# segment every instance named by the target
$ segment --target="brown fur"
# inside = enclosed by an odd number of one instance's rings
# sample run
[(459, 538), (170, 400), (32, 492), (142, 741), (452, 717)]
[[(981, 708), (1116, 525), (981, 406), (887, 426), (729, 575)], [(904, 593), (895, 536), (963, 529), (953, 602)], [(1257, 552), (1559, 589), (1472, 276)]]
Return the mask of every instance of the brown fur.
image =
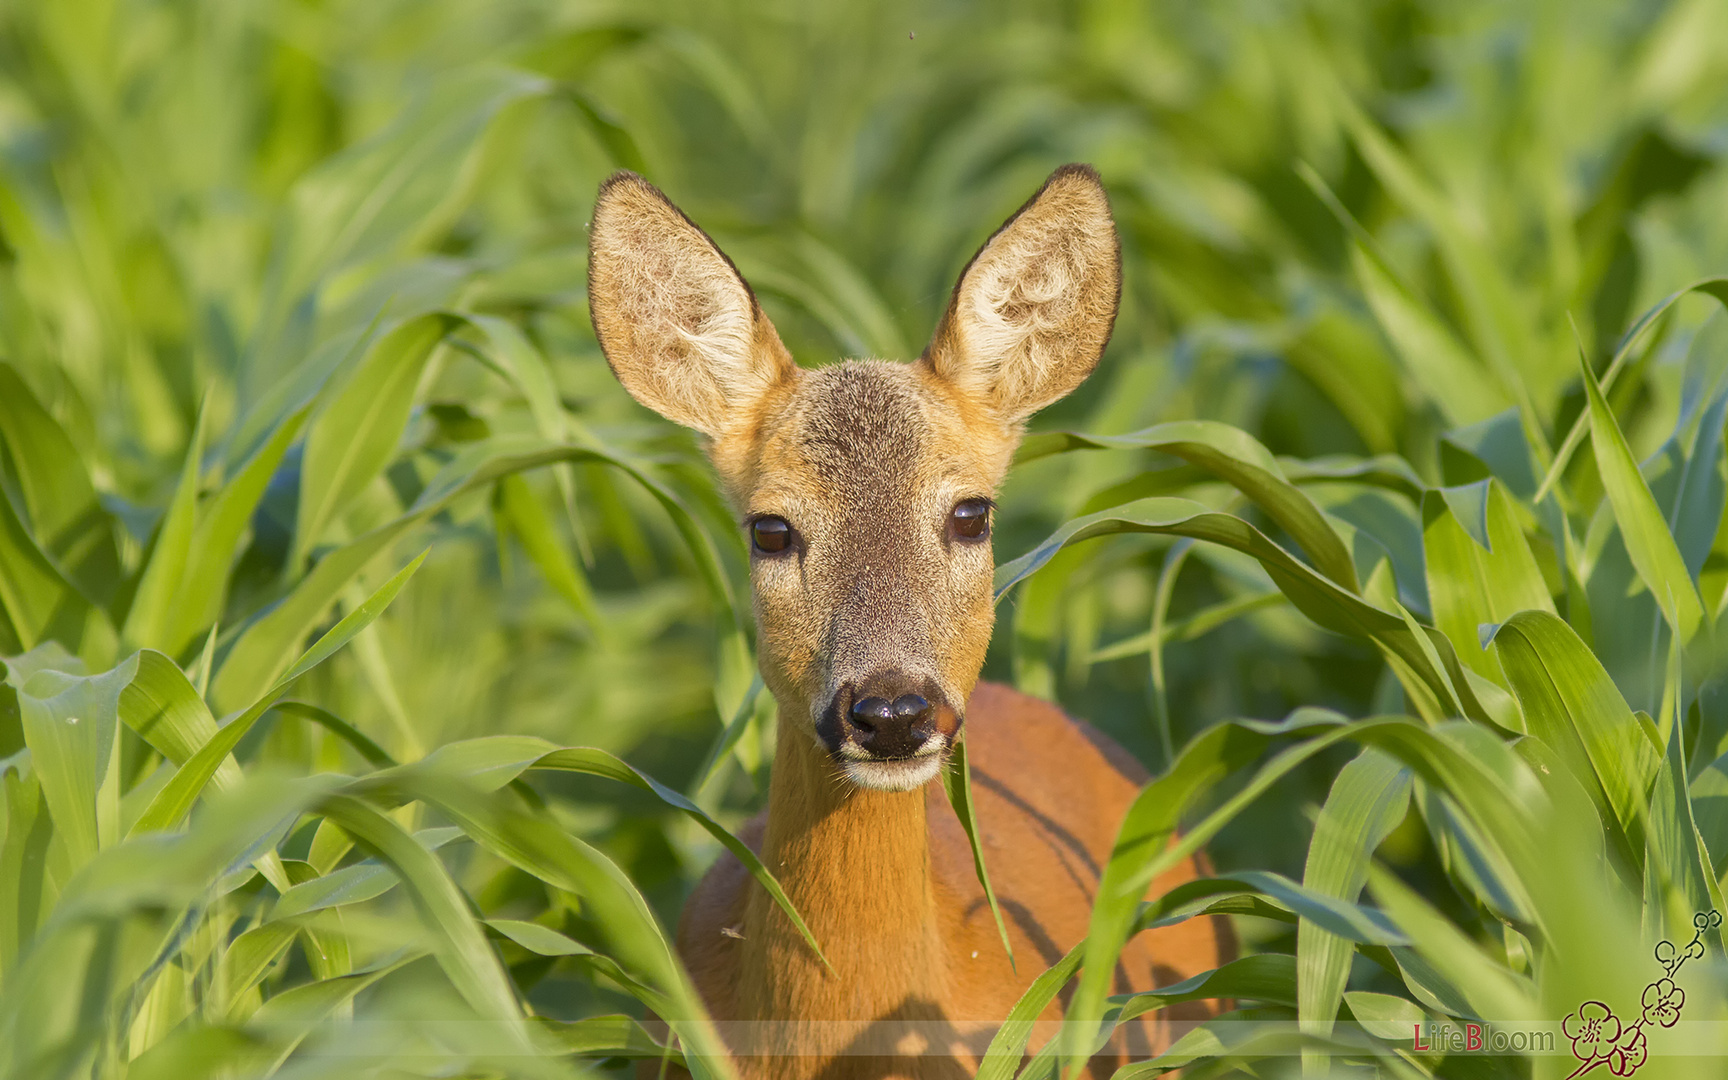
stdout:
[[(832, 783), (832, 767), (801, 738), (782, 732), (767, 811), (753, 819), (742, 835), (775, 873), (837, 970), (829, 977), (786, 918), (733, 857), (724, 855), (691, 895), (678, 928), (678, 949), (723, 1032), (798, 1056), (739, 1061), (747, 1077), (961, 1077), (973, 1073), (991, 1034), (1034, 978), (1086, 935), (1098, 875), (1110, 852), (1121, 815), (1146, 776), (1117, 744), (1050, 705), (996, 684), (980, 683), (967, 708), (967, 735), (982, 846), (1014, 948), (1018, 972), (1011, 968), (973, 868), (969, 842), (937, 785), (910, 792), (849, 791)], [(1234, 940), (1227, 921), (1215, 915), (1137, 936), (1121, 953), (1113, 993), (1168, 985), (1234, 958)], [(1138, 1020), (1096, 1063), (1095, 1072), (1106, 1077), (1125, 1059), (1147, 1057), (1217, 1010), (1191, 1002)], [(853, 1021), (851, 1025), (732, 1029), (726, 1022), (767, 1018)], [(1149, 899), (1205, 873), (1202, 862), (1190, 859), (1152, 884)], [(1062, 1014), (1059, 1002), (1045, 1011), (1030, 1043), (1036, 1048), (1052, 1035)], [(947, 1052), (950, 1057), (868, 1055), (901, 1042), (906, 1046)]]
[[(1084, 935), (1099, 870), (1143, 775), (1117, 746), (1050, 706), (977, 680), (994, 621), (990, 543), (960, 539), (948, 527), (953, 506), (997, 491), (1027, 416), (1084, 381), (1108, 340), (1120, 288), (1118, 245), (1105, 192), (1089, 167), (1065, 166), (984, 245), (963, 274), (930, 347), (918, 362), (852, 361), (813, 371), (799, 370), (734, 268), (712, 241), (642, 179), (624, 173), (603, 185), (591, 233), (590, 296), (596, 332), (619, 381), (642, 403), (711, 436), (710, 455), (745, 521), (774, 515), (795, 529), (791, 548), (751, 559), (760, 667), (782, 710), (768, 811), (752, 840), (834, 962), (831, 976), (735, 860), (721, 860), (687, 905), (679, 943), (709, 1007), (720, 1020), (794, 1022), (783, 1029), (734, 1029), (732, 1044), (772, 1048), (779, 1056), (743, 1058), (747, 1074), (792, 1077), (947, 1076), (970, 1067), (988, 1034), (1039, 971)], [(859, 751), (838, 716), (857, 688), (886, 680), (933, 698), (935, 731), (912, 757), (881, 758)], [(931, 779), (962, 721), (966, 724), (986, 853), (1022, 967), (1010, 971), (973, 871), (970, 847)], [(1117, 973), (1122, 989), (1166, 984), (1229, 959), (1233, 946), (1221, 921), (1200, 920), (1135, 941)], [(1145, 1052), (1168, 1044), (1171, 1012), (1136, 1024), (1125, 1050)], [(1200, 872), (1190, 861), (1153, 887), (1159, 892)]]

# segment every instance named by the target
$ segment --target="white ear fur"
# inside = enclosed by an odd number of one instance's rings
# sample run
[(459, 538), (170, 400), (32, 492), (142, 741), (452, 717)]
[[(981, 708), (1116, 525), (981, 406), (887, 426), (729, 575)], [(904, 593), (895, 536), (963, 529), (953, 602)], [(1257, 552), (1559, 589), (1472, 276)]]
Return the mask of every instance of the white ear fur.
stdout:
[(681, 424), (719, 439), (756, 414), (755, 408), (778, 382), (797, 375), (797, 368), (734, 266), (702, 230), (689, 221), (661, 192), (635, 173), (619, 172), (600, 188), (589, 236), (589, 301), (593, 326), (609, 365), (629, 393), (644, 405)]
[(1112, 330), (1120, 293), (1120, 250), (1108, 199), (1096, 172), (1086, 165), (1067, 165), (1055, 171), (1042, 188), (984, 244), (962, 275), (924, 359), (940, 376), (991, 406), (1006, 423), (1016, 423), (1078, 387), (1096, 365)]

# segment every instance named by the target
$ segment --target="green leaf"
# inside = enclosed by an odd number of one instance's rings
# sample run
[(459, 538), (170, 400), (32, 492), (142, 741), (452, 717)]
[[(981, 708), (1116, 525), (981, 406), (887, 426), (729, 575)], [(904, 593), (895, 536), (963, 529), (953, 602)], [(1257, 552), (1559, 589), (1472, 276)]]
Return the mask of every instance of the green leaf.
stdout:
[(296, 646), (321, 620), (352, 579), (407, 531), (465, 494), (513, 473), (566, 461), (602, 463), (620, 469), (642, 484), (667, 512), (691, 552), (710, 595), (732, 618), (725, 637), (742, 639), (740, 615), (722, 564), (710, 538), (674, 494), (634, 465), (607, 452), (584, 447), (552, 444), (532, 436), (501, 436), (467, 445), (433, 477), (409, 511), (325, 555), (282, 602), (248, 626), (234, 643), (212, 686), (216, 701), (222, 708), (233, 708), (256, 699), (281, 671)]
[(231, 1020), (242, 1020), (246, 1017), (236, 1015), (237, 1008), (250, 990), (265, 979), (299, 934), (299, 927), (295, 924), (277, 922), (255, 926), (233, 940), (222, 955), (219, 963), (217, 985), (226, 989), (227, 1001), (221, 1012)]
[[(1712, 296), (1728, 308), (1728, 276), (1701, 279), (1675, 291), (1647, 310), (1623, 333), (1599, 384), (1599, 391), (1605, 393), (1613, 388), (1616, 378), (1624, 368), (1633, 348), (1648, 330), (1681, 299), (1696, 292)], [(1571, 456), (1587, 432), (1592, 432), (1594, 422), (1588, 409), (1576, 419), (1556, 453), (1532, 500), (1540, 503), (1565, 470)], [(1594, 381), (1586, 377), (1586, 387)]]
[(98, 664), (111, 659), (115, 649), (115, 632), (105, 612), (89, 601), (37, 544), (6, 493), (0, 489), (0, 617), (0, 648), (14, 641), (18, 650), (29, 650), (46, 641), (58, 641)]
[(597, 634), (603, 634), (608, 624), (599, 611), (590, 583), (559, 540), (549, 519), (526, 481), (519, 474), (500, 478), (498, 487), (501, 509), (513, 532), (548, 583), (567, 600), (589, 628)]
[(1410, 936), (1418, 953), (1463, 994), (1475, 1015), (1488, 1020), (1513, 1021), (1540, 1014), (1536, 994), (1530, 982), (1501, 966), (1424, 899), (1387, 870), (1374, 865), (1369, 872), (1370, 887), (1383, 908)]
[(185, 581), (196, 522), (197, 500), (205, 435), (205, 409), (200, 409), (200, 416), (187, 449), (179, 481), (155, 539), (122, 628), (122, 639), (133, 646), (168, 648), (173, 645), (168, 640), (175, 601)]
[(703, 762), (694, 775), (688, 790), (693, 799), (699, 795), (726, 756), (739, 746), (741, 740), (752, 727), (757, 714), (757, 707), (765, 688), (759, 673), (757, 673), (733, 714), (716, 738)]
[(973, 857), (975, 874), (983, 891), (995, 922), (1012, 970), (1017, 971), (1013, 950), (995, 893), (991, 885), (979, 836), (975, 805), (972, 797), (970, 772), (964, 737), (954, 742), (949, 760), (942, 774), (943, 785), (949, 802), (968, 838)]
[(239, 543), (249, 524), (254, 511), (289, 447), (298, 435), (309, 411), (303, 407), (284, 419), (265, 442), (214, 497), (201, 515), (191, 538), (187, 565), (193, 570), (183, 576), (161, 640), (164, 651), (176, 657), (218, 621), (227, 592), (228, 576)]
[(525, 1050), (532, 1046), (522, 1021), (523, 1011), (498, 957), (479, 928), (466, 899), (437, 858), (397, 824), (357, 798), (338, 794), (325, 799), (317, 808), (393, 869), (433, 936), (435, 954), (453, 985), (481, 1018), (502, 1025), (509, 1038)]
[(1656, 503), (1587, 363), (1580, 366), (1588, 404), (1592, 442), (1597, 466), (1630, 560), (1662, 611), (1667, 624), (1683, 643), (1690, 640), (1702, 621), (1703, 610), (1695, 585), (1666, 522)]
[[(1318, 710), (1303, 710), (1274, 726), (1240, 721), (1216, 726), (1191, 742), (1168, 773), (1145, 787), (1127, 812), (1100, 881), (1083, 958), (1081, 979), (1069, 1004), (1063, 1056), (1069, 1069), (1079, 1065), (1104, 1010), (1103, 1004), (1117, 957), (1133, 923), (1133, 908), (1148, 883), (1192, 853), (1277, 780), (1314, 755), (1345, 738), (1368, 744), (1397, 758), (1427, 783), (1450, 794), (1480, 833), (1476, 838), (1487, 857), (1507, 875), (1507, 887), (1515, 890), (1512, 907), (1528, 916), (1531, 908), (1522, 878), (1536, 872), (1541, 861), (1531, 839), (1531, 823), (1551, 813), (1528, 769), (1508, 780), (1507, 771), (1522, 767), (1500, 741), (1481, 725), (1460, 722), (1434, 729), (1402, 717), (1380, 717), (1349, 723)], [(1283, 751), (1256, 772), (1252, 779), (1208, 816), (1175, 838), (1182, 811), (1201, 793), (1258, 754), (1269, 735), (1311, 732), (1319, 721), (1323, 732)], [(1398, 926), (1410, 933), (1410, 926), (1388, 909)]]
[(1659, 766), (1658, 757), (1608, 673), (1570, 627), (1553, 615), (1543, 612), (1523, 612), (1505, 621), (1494, 634), (1495, 649), (1532, 734), (1555, 751), (1595, 803), (1617, 849), (1630, 867), (1642, 863), (1644, 798)]
[(58, 895), (63, 866), (50, 868), (51, 857), (58, 855), (64, 860), (64, 845), (53, 845), (53, 821), (36, 771), (28, 767), (28, 750), (0, 763), (0, 795), (6, 822), (5, 842), (0, 842), (0, 976), (12, 979), (21, 954), (27, 950), (41, 919), (51, 908)]
[[(1446, 634), (1461, 661), (1480, 675), (1503, 685), (1505, 677), (1496, 661), (1485, 651), (1479, 629), (1485, 625), (1502, 623), (1520, 610), (1538, 610), (1554, 613), (1554, 605), (1512, 507), (1510, 498), (1495, 480), (1488, 479), (1464, 488), (1428, 493), (1421, 502), (1427, 587), (1436, 627)], [(1455, 493), (1479, 495), (1480, 517), (1475, 523), (1460, 518)]]
[[(1144, 787), (1124, 816), (1112, 852), (1100, 878), (1083, 953), (1081, 981), (1069, 1003), (1063, 1055), (1071, 1066), (1077, 1066), (1095, 1034), (1094, 1024), (1101, 1020), (1117, 957), (1127, 938), (1145, 889), (1161, 873), (1204, 844), (1214, 832), (1263, 791), (1278, 776), (1350, 733), (1342, 717), (1317, 710), (1301, 710), (1279, 723), (1236, 721), (1210, 727), (1185, 747), (1167, 772)], [(1187, 807), (1216, 784), (1260, 755), (1272, 738), (1322, 732), (1284, 752), (1205, 821), (1176, 839), (1178, 824)]]
[(606, 751), (588, 747), (559, 748), (539, 738), (520, 736), (493, 736), (445, 745), (419, 762), (374, 776), (370, 782), (394, 785), (399, 777), (459, 778), (468, 785), (487, 790), (503, 787), (528, 770), (565, 771), (597, 776), (628, 784), (657, 798), (664, 804), (689, 816), (734, 855), (781, 908), (825, 966), (829, 966), (820, 945), (775, 878), (755, 852), (685, 796), (659, 783)]
[(1252, 435), (1225, 424), (1209, 421), (1181, 421), (1163, 424), (1129, 435), (1103, 436), (1064, 432), (1036, 435), (1024, 441), (1015, 458), (1018, 465), (1049, 455), (1079, 449), (1154, 449), (1183, 459), (1231, 484), (1255, 502), (1307, 552), (1320, 572), (1352, 593), (1358, 590), (1354, 564), (1345, 545), (1310, 498), (1285, 477), (1276, 459)]
[(1426, 400), (1434, 402), (1444, 413), (1449, 428), (1467, 425), (1487, 418), (1505, 409), (1511, 402), (1489, 373), (1472, 357), (1427, 306), (1396, 281), (1377, 260), (1358, 245), (1352, 245), (1352, 264), (1359, 286), (1402, 363)]
[(220, 729), (194, 753), (159, 792), (132, 829), (132, 835), (175, 827), (192, 807), (219, 767), (249, 730), (293, 681), (325, 660), (378, 617), (424, 561), (425, 551), (378, 589), (367, 601), (344, 617), (297, 660), (250, 708)]
[(111, 521), (92, 483), (85, 462), (59, 423), (45, 410), (12, 365), (0, 361), (0, 449), (0, 479), (9, 476), (16, 485), (28, 530), (48, 557), (66, 568), (67, 576), (89, 595), (105, 603), (116, 587), (120, 570)]
[[(177, 765), (182, 764), (218, 733), (218, 726), (208, 707), (179, 667), (163, 653), (146, 649), (137, 654), (137, 674), (121, 694), (119, 714), (122, 721), (169, 761)], [(229, 756), (219, 767), (213, 779), (219, 788), (233, 786), (241, 780), (240, 766)]]
[(1377, 1038), (1397, 1042), (1410, 1038), (1410, 1033), (1427, 1020), (1427, 1014), (1415, 1003), (1393, 995), (1362, 991), (1351, 991), (1341, 995), (1356, 1022)]
[[(1367, 880), (1368, 866), (1376, 847), (1400, 824), (1407, 810), (1411, 783), (1409, 771), (1394, 759), (1374, 749), (1364, 751), (1340, 771), (1315, 824), (1303, 875), (1304, 888), (1354, 903)], [(1346, 939), (1304, 916), (1298, 928), (1296, 974), (1302, 1031), (1329, 1035), (1346, 983), (1354, 950)]]
[[(1413, 632), (1405, 617), (1382, 610), (1310, 569), (1242, 519), (1214, 511), (1186, 499), (1156, 498), (1114, 508), (1069, 521), (1028, 553), (999, 567), (995, 576), (998, 602), (1013, 586), (1051, 561), (1066, 546), (1093, 537), (1136, 532), (1194, 537), (1244, 552), (1256, 558), (1293, 605), (1324, 628), (1375, 641), (1412, 671), (1440, 702), (1458, 699), (1470, 717), (1484, 721), (1489, 719), (1464, 676), (1448, 640), (1437, 631)], [(1429, 659), (1438, 656), (1439, 667)]]
[(976, 1080), (1011, 1080), (1020, 1064), (1037, 1020), (1079, 969), (1087, 943), (1083, 940), (1036, 978), (1012, 1008), (989, 1044), (976, 1075)]
[(523, 814), (430, 772), (397, 769), (389, 784), (402, 795), (434, 806), (489, 851), (539, 879), (582, 898), (585, 912), (607, 940), (610, 954), (665, 999), (656, 1008), (682, 1041), (696, 1077), (731, 1077), (729, 1058), (694, 990), (644, 900), (618, 867), (600, 852), (545, 820)]
[(1712, 856), (1711, 874), (1719, 879), (1728, 864), (1728, 754), (1724, 754), (1705, 767), (1689, 784), (1690, 803), (1701, 839)]
[(49, 670), (38, 671), (27, 680), (11, 682), (17, 695), (26, 744), (58, 837), (65, 843), (74, 870), (88, 862), (101, 849), (120, 839), (120, 768), (118, 711), (122, 692), (133, 679), (139, 665), (135, 656), (103, 675), (82, 677)]
[(1669, 728), (1667, 751), (1659, 766), (1650, 795), (1645, 864), (1646, 924), (1660, 937), (1688, 939), (1694, 912), (1723, 910), (1723, 897), (1694, 815), (1686, 781), (1687, 772), (1679, 724)]
[[(638, 1020), (622, 1015), (591, 1017), (573, 1021), (540, 1020), (539, 1029), (549, 1032), (560, 1047), (570, 1054), (585, 1057), (616, 1057), (654, 1059), (664, 1061), (666, 1065), (682, 1068), (687, 1067), (683, 1054), (672, 1047), (656, 1041)], [(505, 920), (493, 920), (488, 924), (494, 926)]]
[(1110, 1000), (1119, 1006), (1118, 1023), (1170, 1005), (1187, 1001), (1226, 998), (1245, 998), (1273, 1004), (1295, 1006), (1297, 995), (1297, 958), (1286, 954), (1268, 953), (1243, 957), (1211, 970), (1156, 990), (1116, 996)]
[(275, 235), (258, 318), (248, 350), (253, 369), (273, 375), (298, 358), (287, 351), (295, 336), (287, 332), (301, 305), (317, 290), (319, 282), (335, 271), (385, 257), (401, 258), (417, 240), (439, 234), (462, 208), (475, 175), (471, 163), (500, 112), (518, 101), (549, 92), (549, 81), (521, 71), (484, 66), (462, 66), (437, 79), (381, 130), (320, 162), (296, 181)]
[(451, 316), (437, 313), (409, 319), (380, 337), (346, 376), (326, 386), (308, 431), (302, 466), (295, 543), (289, 566), (294, 571), (347, 504), (375, 478), (394, 455), (414, 403), (415, 391), (428, 358), (455, 322)]
[(344, 720), (328, 710), (299, 701), (278, 701), (271, 708), (279, 714), (291, 716), (316, 724), (335, 735), (355, 749), (363, 759), (375, 768), (389, 768), (397, 764), (393, 757), (373, 740)]
[[(385, 894), (398, 882), (392, 870), (376, 862), (366, 861), (296, 883), (282, 894), (269, 914), (271, 922), (289, 920), (317, 911), (364, 902)], [(428, 851), (436, 851), (462, 834), (456, 828), (444, 827), (419, 831), (414, 834), (414, 841)]]
[(593, 951), (553, 929), (535, 923), (509, 919), (487, 919), (486, 926), (525, 949), (542, 956), (590, 955)]

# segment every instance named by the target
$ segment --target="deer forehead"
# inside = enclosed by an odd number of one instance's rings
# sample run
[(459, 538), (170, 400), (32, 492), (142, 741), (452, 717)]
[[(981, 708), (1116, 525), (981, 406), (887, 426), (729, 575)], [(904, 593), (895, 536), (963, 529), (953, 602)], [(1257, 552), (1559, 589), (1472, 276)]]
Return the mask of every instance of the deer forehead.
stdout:
[(842, 532), (860, 540), (904, 534), (910, 528), (942, 519), (954, 500), (993, 493), (1011, 447), (1008, 435), (982, 415), (970, 415), (965, 403), (916, 365), (874, 361), (851, 361), (805, 372), (782, 409), (765, 423), (746, 500), (750, 512), (788, 515), (800, 528)]

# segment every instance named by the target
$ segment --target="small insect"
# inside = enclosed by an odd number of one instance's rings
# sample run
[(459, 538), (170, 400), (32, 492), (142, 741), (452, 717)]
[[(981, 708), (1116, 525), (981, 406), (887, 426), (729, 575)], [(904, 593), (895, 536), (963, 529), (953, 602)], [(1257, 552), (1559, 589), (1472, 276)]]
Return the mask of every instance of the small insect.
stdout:
[(910, 40), (915, 40), (915, 32), (909, 32), (908, 36)]

